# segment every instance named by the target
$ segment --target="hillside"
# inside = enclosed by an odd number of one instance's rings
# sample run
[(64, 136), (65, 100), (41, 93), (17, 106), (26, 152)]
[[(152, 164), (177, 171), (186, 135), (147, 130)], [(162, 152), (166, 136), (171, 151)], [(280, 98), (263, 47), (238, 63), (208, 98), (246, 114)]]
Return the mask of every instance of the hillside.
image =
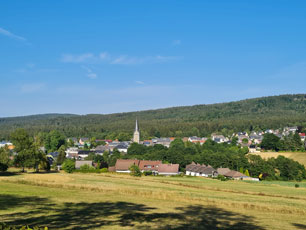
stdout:
[(4, 139), (8, 137), (10, 132), (18, 128), (24, 128), (33, 134), (42, 131), (48, 131), (55, 129), (62, 131), (67, 136), (95, 136), (99, 138), (110, 137), (121, 137), (125, 138), (131, 134), (134, 127), (135, 118), (138, 118), (143, 137), (158, 136), (188, 136), (193, 135), (206, 136), (213, 132), (223, 132), (224, 134), (236, 131), (272, 128), (277, 128), (290, 125), (297, 125), (306, 126), (306, 94), (299, 94), (295, 95), (289, 95), (273, 96), (249, 99), (233, 102), (204, 105), (200, 105), (176, 107), (162, 109), (104, 115), (96, 114), (83, 115), (61, 114), (50, 114), (8, 118), (0, 118), (0, 139)]

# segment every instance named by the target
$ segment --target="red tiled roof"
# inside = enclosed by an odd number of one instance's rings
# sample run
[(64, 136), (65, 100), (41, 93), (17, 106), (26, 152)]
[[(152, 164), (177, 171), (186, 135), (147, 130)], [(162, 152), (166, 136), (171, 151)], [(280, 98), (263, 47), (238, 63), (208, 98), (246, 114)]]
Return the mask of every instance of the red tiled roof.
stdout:
[(160, 161), (156, 161), (144, 160), (140, 160), (139, 165), (140, 170), (157, 170), (157, 167), (156, 166), (160, 164), (162, 164), (162, 162)]
[(298, 134), (302, 137), (305, 137), (305, 133), (300, 133)]
[(158, 172), (161, 173), (178, 173), (179, 169), (179, 164), (159, 164), (158, 167)]
[(125, 159), (118, 159), (116, 162), (115, 168), (120, 171), (129, 170), (129, 167), (133, 165), (134, 164), (138, 166), (139, 164), (139, 160)]

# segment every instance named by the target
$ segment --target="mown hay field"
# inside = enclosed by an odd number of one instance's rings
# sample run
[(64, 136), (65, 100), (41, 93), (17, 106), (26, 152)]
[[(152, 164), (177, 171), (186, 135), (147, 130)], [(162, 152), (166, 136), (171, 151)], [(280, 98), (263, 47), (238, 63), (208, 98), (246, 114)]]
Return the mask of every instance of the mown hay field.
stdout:
[(79, 173), (69, 174), (64, 173), (36, 174), (32, 173), (24, 174), (8, 173), (0, 177), (0, 222), (17, 225), (34, 225), (47, 226), (51, 229), (169, 229), (278, 229), (306, 229), (306, 182), (299, 182), (299, 188), (295, 188), (295, 182), (265, 182), (221, 181), (210, 179), (190, 177), (157, 177), (151, 176), (136, 178), (129, 175), (112, 173), (96, 174), (83, 174)]
[(276, 158), (280, 155), (287, 157), (299, 162), (300, 163), (306, 166), (306, 152), (262, 152), (258, 153), (250, 153), (256, 155), (260, 155), (261, 157), (265, 159), (272, 158), (272, 157)]

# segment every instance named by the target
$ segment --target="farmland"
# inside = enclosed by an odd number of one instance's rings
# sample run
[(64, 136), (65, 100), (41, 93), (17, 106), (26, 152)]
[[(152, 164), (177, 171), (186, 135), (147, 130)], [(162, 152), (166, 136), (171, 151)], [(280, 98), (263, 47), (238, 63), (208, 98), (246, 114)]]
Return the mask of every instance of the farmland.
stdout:
[(272, 157), (276, 158), (280, 155), (284, 156), (288, 158), (290, 158), (296, 161), (297, 161), (302, 164), (306, 167), (306, 153), (304, 152), (263, 152), (259, 153), (251, 153), (255, 155), (260, 155), (261, 157), (265, 159), (272, 158)]
[(38, 174), (30, 173), (24, 174), (10, 173), (0, 176), (0, 222), (18, 225), (26, 224), (47, 226), (51, 229), (164, 229), (306, 229), (306, 182), (299, 182), (299, 188), (295, 188), (295, 182), (263, 182), (223, 181), (191, 177), (155, 177), (151, 176), (136, 178), (126, 175), (112, 173), (96, 174), (86, 174), (76, 173), (72, 174), (60, 173)]

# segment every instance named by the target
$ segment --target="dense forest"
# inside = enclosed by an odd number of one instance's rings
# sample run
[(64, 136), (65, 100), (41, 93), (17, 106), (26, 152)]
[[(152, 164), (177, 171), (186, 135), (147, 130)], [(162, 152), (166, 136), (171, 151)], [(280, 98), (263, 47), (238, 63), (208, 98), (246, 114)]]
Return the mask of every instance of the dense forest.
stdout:
[(131, 138), (136, 117), (139, 121), (143, 140), (151, 137), (170, 136), (176, 137), (191, 136), (207, 136), (214, 132), (218, 132), (227, 135), (239, 131), (264, 130), (270, 128), (278, 128), (295, 125), (306, 127), (306, 94), (298, 94), (296, 95), (288, 95), (274, 96), (242, 100), (235, 102), (177, 107), (162, 109), (104, 115), (98, 114), (81, 115), (65, 114), (55, 114), (35, 115), (22, 117), (0, 118), (0, 139), (8, 139), (11, 132), (18, 128), (24, 128), (32, 135), (42, 132), (48, 132), (52, 130), (57, 130), (63, 133), (67, 137), (87, 137), (106, 138), (124, 140)]

